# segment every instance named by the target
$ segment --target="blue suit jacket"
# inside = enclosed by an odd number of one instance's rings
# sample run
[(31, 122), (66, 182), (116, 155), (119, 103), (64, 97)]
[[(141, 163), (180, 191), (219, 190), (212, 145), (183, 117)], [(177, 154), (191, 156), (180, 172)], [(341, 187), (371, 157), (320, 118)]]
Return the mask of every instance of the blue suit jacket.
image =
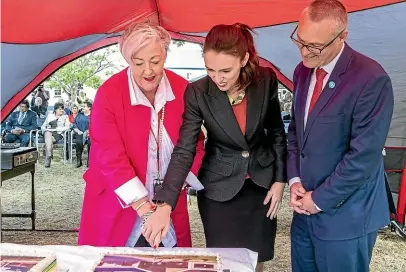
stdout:
[(7, 132), (11, 132), (11, 130), (17, 127), (19, 127), (23, 129), (27, 132), (37, 129), (38, 125), (37, 124), (37, 114), (31, 110), (27, 110), (27, 113), (25, 117), (20, 125), (18, 123), (18, 119), (20, 111), (16, 111), (12, 113), (8, 120), (6, 124), (6, 128)]
[(389, 211), (385, 185), (382, 151), (388, 132), (393, 112), (394, 100), (390, 78), (381, 66), (375, 61), (353, 50), (346, 45), (320, 97), (308, 117), (305, 130), (304, 123), (305, 107), (312, 69), (306, 68), (301, 62), (296, 68), (294, 74), (294, 99), (292, 109), (292, 117), (288, 134), (288, 178), (300, 177), (306, 191), (313, 191), (312, 197), (314, 202), (323, 212), (310, 216), (316, 238), (327, 240), (338, 240), (355, 238), (377, 230), (389, 223)]

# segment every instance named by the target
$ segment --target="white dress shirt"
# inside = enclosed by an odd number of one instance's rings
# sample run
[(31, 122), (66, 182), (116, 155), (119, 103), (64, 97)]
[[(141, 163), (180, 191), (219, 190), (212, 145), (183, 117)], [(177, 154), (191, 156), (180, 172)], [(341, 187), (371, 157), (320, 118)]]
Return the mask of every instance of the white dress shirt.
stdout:
[[(151, 108), (151, 126), (153, 133), (150, 130), (148, 145), (148, 157), (146, 182), (145, 186), (137, 176), (133, 178), (115, 190), (118, 197), (123, 208), (128, 208), (133, 203), (147, 196), (152, 200), (154, 196), (154, 186), (153, 181), (157, 176), (157, 144), (154, 135), (158, 137), (158, 127), (159, 119), (158, 114), (167, 102), (175, 99), (171, 86), (165, 74), (164, 75), (160, 83), (155, 96), (154, 108), (136, 84), (131, 73), (131, 69), (129, 67), (127, 74), (130, 93), (130, 101), (132, 106), (142, 105)], [(164, 126), (163, 128), (162, 135), (162, 146), (160, 146), (160, 177), (163, 178), (166, 173), (174, 146)], [(187, 183), (197, 190), (204, 189), (200, 182), (194, 174), (190, 172), (189, 173), (186, 179)]]
[[(317, 69), (315, 68), (312, 74), (307, 95), (306, 103), (305, 108), (304, 125), (304, 129), (305, 129), (307, 122), (308, 115), (310, 103), (312, 98), (316, 82), (316, 71)], [(327, 65), (317, 68), (321, 68), (324, 69), (327, 73), (328, 74), (324, 77), (323, 84), (323, 90), (330, 77), (331, 73), (332, 73), (334, 68), (344, 49), (345, 45), (344, 43), (342, 47), (342, 48), (338, 55), (329, 63)], [(300, 182), (301, 182), (300, 177), (295, 177), (289, 180), (289, 186), (290, 186), (295, 183)]]
[[(140, 105), (148, 107), (151, 109), (151, 126), (152, 132), (150, 129), (148, 144), (148, 156), (146, 182), (145, 186), (138, 177), (135, 177), (124, 184), (117, 189), (115, 191), (118, 196), (124, 203), (123, 208), (128, 208), (133, 203), (147, 196), (151, 201), (154, 195), (153, 181), (157, 176), (157, 144), (154, 135), (158, 136), (158, 127), (159, 119), (158, 114), (163, 108), (167, 101), (171, 101), (175, 99), (172, 89), (165, 75), (163, 77), (155, 95), (154, 106), (152, 106), (150, 102), (136, 84), (131, 73), (131, 69), (128, 67), (128, 81), (130, 93), (130, 102), (132, 106), (136, 106)], [(168, 145), (168, 141), (172, 143), (167, 133), (165, 128), (163, 128), (162, 139), (162, 146)], [(160, 177), (163, 178), (162, 168), (160, 172)], [(160, 164), (162, 167), (162, 157), (160, 159)], [(163, 156), (163, 151), (161, 151), (161, 157)]]
[[(165, 73), (156, 92), (153, 106), (137, 85), (132, 75), (131, 68), (128, 68), (127, 74), (130, 93), (130, 101), (132, 106), (137, 106), (141, 105), (151, 108), (151, 129), (149, 134), (148, 147), (148, 156), (145, 187), (137, 176), (118, 188), (115, 192), (121, 200), (129, 200), (124, 208), (126, 208), (133, 203), (146, 196), (147, 196), (150, 201), (154, 198), (154, 181), (157, 177), (158, 170), (157, 157), (157, 144), (155, 136), (159, 142), (158, 130), (160, 121), (158, 115), (167, 102), (175, 99), (174, 95)], [(134, 247), (139, 238), (142, 234), (141, 225), (142, 227), (142, 219), (137, 216), (137, 220), (127, 241), (126, 246), (130, 247)], [(163, 167), (163, 158), (165, 155), (165, 147), (172, 143), (166, 130), (163, 126), (162, 137), (162, 144), (160, 154), (160, 177), (164, 178)], [(172, 221), (171, 223), (170, 230), (162, 242), (165, 247), (173, 247), (176, 243), (176, 237)]]
[[(148, 156), (145, 186), (137, 176), (128, 181), (115, 190), (118, 199), (123, 208), (128, 208), (133, 203), (147, 196), (150, 201), (154, 198), (154, 181), (157, 177), (158, 170), (157, 157), (157, 145), (156, 138), (159, 142), (159, 125), (160, 121), (158, 113), (162, 110), (166, 103), (175, 99), (170, 83), (165, 73), (164, 74), (156, 92), (153, 106), (137, 85), (132, 75), (131, 68), (128, 68), (127, 75), (130, 94), (130, 102), (132, 106), (145, 106), (151, 108), (151, 129), (149, 134), (148, 147)], [(160, 169), (160, 178), (163, 179), (167, 171), (174, 145), (169, 135), (163, 126), (162, 135), (162, 142), (160, 148), (160, 156), (159, 161)], [(134, 223), (133, 229), (127, 241), (126, 246), (133, 247), (141, 235), (142, 220), (138, 216), (135, 225)], [(165, 247), (173, 247), (176, 243), (176, 236), (172, 222), (168, 234), (163, 238), (162, 242)], [(199, 189), (203, 188), (197, 177), (190, 171), (185, 181), (193, 187)]]
[[(44, 121), (44, 122), (41, 127), (42, 132), (49, 131), (55, 131), (59, 134), (61, 134), (70, 129), (69, 116), (65, 114), (61, 115), (62, 116), (57, 116), (53, 113), (49, 113)], [(52, 129), (48, 127), (50, 122), (55, 121), (53, 120), (57, 120), (57, 127), (54, 129)]]

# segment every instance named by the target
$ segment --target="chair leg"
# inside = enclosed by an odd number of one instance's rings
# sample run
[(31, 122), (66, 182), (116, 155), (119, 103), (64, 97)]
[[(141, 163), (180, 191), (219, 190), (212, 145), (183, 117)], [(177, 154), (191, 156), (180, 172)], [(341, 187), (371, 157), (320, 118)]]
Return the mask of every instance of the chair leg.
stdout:
[(63, 146), (63, 160), (64, 166), (67, 162), (67, 155), (66, 157), (67, 153), (66, 155), (67, 149), (67, 145), (66, 147), (67, 143), (67, 139), (65, 138), (64, 137)]
[(72, 131), (70, 139), (70, 164), (73, 164), (73, 138), (74, 134)]

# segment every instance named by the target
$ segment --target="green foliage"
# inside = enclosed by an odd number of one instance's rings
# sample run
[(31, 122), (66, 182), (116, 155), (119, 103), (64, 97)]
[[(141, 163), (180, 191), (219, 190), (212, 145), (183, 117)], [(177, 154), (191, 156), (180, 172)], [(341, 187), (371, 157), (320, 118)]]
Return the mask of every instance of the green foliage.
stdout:
[(46, 82), (49, 87), (55, 89), (59, 89), (64, 93), (70, 94), (73, 100), (75, 99), (79, 88), (87, 86), (96, 89), (103, 83), (103, 79), (102, 75), (108, 76), (119, 70), (118, 68), (112, 59), (112, 54), (116, 53), (118, 49), (116, 45), (115, 45), (87, 54), (65, 65), (52, 75)]
[(185, 43), (185, 41), (179, 40), (174, 40), (172, 41), (173, 43), (174, 44), (178, 47), (180, 47), (184, 45)]

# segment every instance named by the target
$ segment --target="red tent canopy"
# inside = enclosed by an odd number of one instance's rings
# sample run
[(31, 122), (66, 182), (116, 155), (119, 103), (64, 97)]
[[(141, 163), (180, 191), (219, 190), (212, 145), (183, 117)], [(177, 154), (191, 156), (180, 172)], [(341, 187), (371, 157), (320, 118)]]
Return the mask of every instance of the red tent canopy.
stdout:
[[(12, 110), (39, 84), (64, 64), (86, 53), (116, 42), (123, 29), (130, 23), (147, 19), (161, 25), (168, 30), (174, 38), (202, 43), (207, 32), (213, 25), (221, 23), (229, 24), (237, 22), (245, 23), (254, 28), (258, 34), (256, 40), (258, 51), (262, 59), (262, 65), (272, 66), (277, 73), (279, 79), (286, 87), (291, 88), (293, 71), (300, 59), (297, 49), (290, 40), (289, 36), (303, 8), (310, 1), (284, 0), (263, 0), (259, 1), (245, 0), (117, 0), (72, 0), (66, 1), (44, 0), (29, 1), (25, 0), (3, 0), (1, 11), (1, 40), (2, 44), (1, 75), (1, 117), (3, 121)], [(392, 78), (395, 91), (396, 106), (390, 134), (393, 139), (406, 136), (406, 74), (404, 66), (399, 60), (406, 59), (406, 36), (401, 34), (406, 28), (406, 2), (399, 0), (341, 0), (350, 13), (349, 24), (349, 43), (355, 49), (375, 59), (382, 64)]]
[[(271, 26), (296, 21), (304, 7), (310, 1), (285, 0), (277, 1), (271, 0), (267, 1), (235, 0), (198, 0), (194, 1), (184, 0), (122, 0), (118, 1), (110, 0), (75, 0), (63, 1), (41, 0), (32, 1), (20, 0), (2, 0), (2, 42), (27, 44), (34, 43), (46, 43), (65, 40), (98, 33), (115, 33), (124, 29), (129, 23), (147, 18), (154, 22), (158, 23), (168, 30), (175, 32), (207, 32), (214, 24), (243, 22), (253, 27)], [(364, 0), (341, 0), (349, 12), (357, 11), (405, 1), (397, 0), (376, 0), (372, 1)]]

